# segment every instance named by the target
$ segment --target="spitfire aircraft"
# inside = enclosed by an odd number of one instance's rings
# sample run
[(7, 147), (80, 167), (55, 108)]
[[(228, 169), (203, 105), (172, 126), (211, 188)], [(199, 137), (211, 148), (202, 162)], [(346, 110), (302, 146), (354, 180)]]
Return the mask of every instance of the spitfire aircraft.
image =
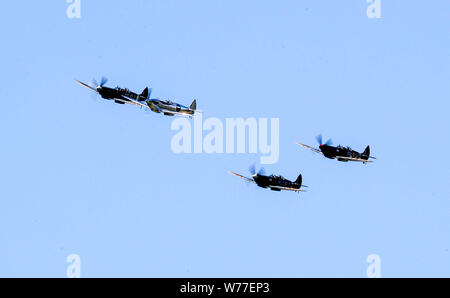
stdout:
[(162, 113), (167, 116), (173, 116), (177, 115), (190, 117), (194, 116), (196, 112), (200, 112), (196, 108), (196, 102), (195, 98), (189, 107), (188, 107), (172, 101), (168, 100), (152, 99), (150, 98), (151, 90), (150, 88), (149, 98), (145, 100), (141, 99), (136, 100), (132, 100), (132, 104), (133, 103), (141, 107), (148, 108), (156, 113)]
[(109, 81), (103, 76), (99, 85), (94, 79), (93, 83), (95, 87), (93, 87), (80, 81), (76, 80), (77, 83), (99, 94), (103, 98), (109, 100), (114, 100), (114, 102), (120, 104), (125, 104), (127, 103), (132, 104), (136, 104), (135, 101), (142, 101), (148, 99), (149, 95), (149, 90), (147, 86), (141, 94), (134, 93), (128, 89), (124, 89), (119, 87), (113, 88), (103, 86)]
[(189, 107), (167, 100), (149, 99), (145, 101), (147, 105), (153, 112), (158, 113), (162, 113), (167, 116), (181, 115), (191, 117), (195, 114), (196, 110), (196, 102), (195, 98)]
[(351, 149), (350, 147), (337, 146), (337, 147), (332, 146), (332, 142), (330, 138), (326, 143), (322, 143), (322, 136), (320, 135), (316, 137), (319, 144), (319, 149), (317, 149), (307, 145), (300, 143), (296, 143), (299, 145), (309, 149), (317, 153), (321, 154), (330, 159), (337, 159), (338, 161), (345, 162), (351, 161), (367, 163), (368, 162), (372, 162), (369, 158), (376, 159), (375, 157), (370, 156), (370, 148), (371, 147), (367, 146), (363, 153), (360, 153)]
[(300, 174), (297, 179), (293, 182), (287, 179), (282, 176), (278, 176), (274, 175), (266, 176), (264, 173), (264, 169), (262, 169), (258, 172), (255, 171), (255, 166), (250, 166), (249, 170), (252, 175), (252, 178), (248, 178), (246, 177), (231, 171), (230, 173), (249, 182), (255, 183), (258, 186), (262, 188), (269, 188), (273, 191), (279, 191), (283, 190), (296, 192), (305, 191), (300, 187), (308, 187), (302, 184), (302, 175)]
[(136, 100), (132, 100), (131, 104), (132, 103), (144, 108), (148, 108), (156, 113), (162, 113), (167, 116), (173, 116), (177, 115), (190, 117), (194, 116), (196, 112), (201, 112), (196, 110), (197, 106), (195, 98), (189, 107), (180, 104), (169, 100), (161, 100), (156, 98), (152, 99), (150, 98), (151, 94), (151, 88), (147, 100), (140, 97)]

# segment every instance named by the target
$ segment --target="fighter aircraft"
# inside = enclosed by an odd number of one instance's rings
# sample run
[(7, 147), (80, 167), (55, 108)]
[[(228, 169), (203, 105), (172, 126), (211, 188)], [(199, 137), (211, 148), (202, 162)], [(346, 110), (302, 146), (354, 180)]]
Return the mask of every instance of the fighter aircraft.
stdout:
[(350, 147), (337, 146), (337, 147), (332, 146), (332, 142), (330, 138), (326, 143), (322, 143), (322, 136), (318, 135), (316, 138), (319, 144), (319, 149), (314, 148), (310, 146), (300, 143), (296, 143), (299, 145), (307, 148), (317, 153), (321, 154), (330, 159), (337, 159), (338, 161), (345, 162), (351, 161), (367, 163), (368, 162), (373, 162), (368, 158), (377, 159), (374, 157), (370, 156), (370, 148), (371, 147), (367, 146), (363, 153), (360, 153), (351, 149)]
[(196, 112), (196, 102), (195, 98), (189, 107), (179, 104), (169, 100), (149, 99), (145, 101), (147, 105), (153, 112), (158, 113), (162, 113), (167, 116), (171, 116), (178, 115), (192, 117)]
[(95, 87), (93, 87), (77, 80), (75, 80), (77, 83), (99, 94), (103, 98), (109, 100), (114, 100), (115, 103), (122, 104), (135, 104), (136, 106), (136, 101), (142, 101), (148, 99), (150, 93), (148, 87), (145, 88), (141, 94), (134, 93), (128, 89), (124, 89), (119, 87), (113, 88), (108, 87), (104, 86), (108, 80), (103, 76), (99, 85), (95, 80), (93, 82)]
[(252, 175), (252, 178), (248, 178), (234, 172), (230, 171), (231, 174), (250, 182), (254, 183), (258, 186), (262, 188), (269, 188), (273, 191), (279, 191), (283, 190), (296, 192), (305, 191), (300, 187), (308, 187), (302, 184), (302, 175), (300, 174), (297, 179), (293, 182), (287, 179), (282, 176), (273, 175), (267, 176), (264, 173), (264, 169), (262, 169), (256, 173), (254, 166), (250, 166), (249, 170)]
[[(131, 104), (132, 103), (139, 106), (144, 108), (148, 108), (152, 111), (156, 113), (162, 113), (167, 116), (173, 116), (177, 115), (190, 117), (194, 116), (196, 112), (201, 112), (196, 109), (196, 100), (194, 100), (189, 107), (180, 104), (169, 100), (161, 100), (156, 98), (152, 99), (150, 98), (143, 100), (141, 98), (137, 100), (132, 100)], [(151, 93), (151, 88), (150, 90), (149, 97)]]

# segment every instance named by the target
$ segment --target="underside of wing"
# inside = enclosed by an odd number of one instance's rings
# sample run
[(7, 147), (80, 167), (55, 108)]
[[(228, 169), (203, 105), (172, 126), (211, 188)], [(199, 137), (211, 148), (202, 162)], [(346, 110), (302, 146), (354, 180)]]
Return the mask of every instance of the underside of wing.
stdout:
[(320, 150), (304, 144), (300, 143), (297, 142), (296, 144), (300, 146), (302, 146), (315, 152), (321, 154), (323, 154)]
[(365, 163), (368, 162), (372, 162), (374, 161), (358, 158), (347, 157), (341, 156), (337, 156), (335, 157), (339, 160), (348, 161), (361, 162)]
[(255, 183), (255, 182), (254, 180), (241, 175), (233, 172), (231, 171), (230, 170), (230, 174), (234, 175), (247, 181)]
[(191, 117), (195, 115), (187, 112), (175, 112), (171, 111), (170, 113), (174, 114), (175, 115), (182, 116)]
[(288, 191), (301, 192), (306, 192), (306, 190), (299, 189), (295, 188), (291, 188), (278, 186), (269, 186), (269, 188), (274, 189), (284, 190)]
[(117, 99), (113, 99), (116, 101), (120, 103), (127, 104), (131, 104), (147, 108), (147, 106), (138, 102), (137, 102), (133, 100), (131, 100), (127, 97), (125, 97), (129, 100)]
[(121, 99), (119, 99), (119, 101), (125, 103), (132, 104), (142, 107), (148, 108), (148, 106), (132, 98), (125, 95), (121, 95), (127, 100)]
[(83, 86), (97, 93), (98, 93), (96, 89), (84, 83), (77, 80), (75, 80), (75, 82), (82, 86)]
[(188, 117), (190, 118), (194, 116), (196, 114), (192, 114), (187, 112), (179, 112), (168, 110), (162, 109), (160, 109), (158, 110), (166, 115), (172, 116), (176, 116), (174, 115)]

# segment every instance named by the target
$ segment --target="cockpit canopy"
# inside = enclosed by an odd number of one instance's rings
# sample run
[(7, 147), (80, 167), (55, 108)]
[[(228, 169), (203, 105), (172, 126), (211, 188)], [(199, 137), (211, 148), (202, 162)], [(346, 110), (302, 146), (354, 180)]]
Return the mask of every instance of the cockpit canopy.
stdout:
[(161, 101), (163, 102), (163, 103), (171, 105), (175, 103), (174, 102), (168, 99), (166, 100)]
[(345, 150), (349, 151), (353, 151), (352, 150), (349, 146), (345, 147), (340, 145), (336, 147), (339, 149)]
[(270, 176), (274, 179), (281, 180), (286, 180), (283, 176), (279, 175), (272, 175)]
[(119, 91), (122, 91), (126, 93), (129, 93), (131, 91), (127, 88), (123, 88), (117, 87), (115, 88)]

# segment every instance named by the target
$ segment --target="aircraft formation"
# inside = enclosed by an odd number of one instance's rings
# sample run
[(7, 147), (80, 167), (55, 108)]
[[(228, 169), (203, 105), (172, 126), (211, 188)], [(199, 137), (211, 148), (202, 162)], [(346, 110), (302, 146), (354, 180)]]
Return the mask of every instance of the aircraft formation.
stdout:
[[(361, 153), (353, 150), (349, 147), (338, 146), (336, 147), (332, 146), (332, 142), (330, 138), (326, 143), (322, 143), (322, 136), (318, 135), (316, 138), (319, 144), (319, 148), (317, 149), (301, 143), (296, 143), (299, 145), (309, 149), (324, 156), (329, 159), (336, 159), (342, 162), (346, 162), (350, 161), (366, 163), (374, 161), (369, 159), (377, 159), (374, 157), (370, 156), (370, 146), (367, 146), (365, 150)], [(302, 175), (300, 174), (297, 179), (293, 182), (281, 176), (273, 175), (265, 176), (263, 168), (260, 172), (255, 172), (254, 166), (250, 166), (249, 170), (252, 175), (252, 179), (231, 171), (230, 173), (249, 182), (251, 182), (262, 188), (268, 188), (274, 191), (279, 191), (284, 190), (297, 192), (306, 191), (300, 188), (306, 186), (302, 184)]]
[(176, 115), (192, 117), (197, 112), (196, 107), (196, 100), (194, 100), (189, 107), (177, 103), (169, 100), (161, 100), (156, 98), (152, 99), (151, 94), (152, 90), (147, 87), (139, 94), (133, 92), (126, 88), (117, 87), (113, 88), (104, 86), (108, 80), (103, 76), (99, 85), (94, 79), (93, 83), (95, 87), (89, 85), (80, 81), (76, 80), (77, 83), (99, 94), (103, 99), (112, 100), (118, 104), (131, 104), (145, 108), (157, 113), (161, 113), (167, 116), (174, 116)]
[[(113, 101), (118, 104), (130, 104), (145, 108), (157, 113), (161, 113), (166, 116), (181, 116), (194, 117), (198, 112), (195, 98), (189, 107), (180, 104), (169, 100), (161, 100), (158, 98), (151, 98), (152, 89), (147, 87), (139, 94), (131, 91), (129, 89), (117, 87), (113, 88), (104, 86), (108, 80), (103, 76), (99, 84), (93, 79), (93, 87), (76, 79), (75, 82), (85, 87), (98, 94), (104, 99)], [(339, 145), (333, 147), (331, 138), (323, 144), (322, 135), (318, 135), (316, 138), (320, 148), (316, 148), (298, 142), (297, 145), (304, 147), (324, 156), (329, 159), (335, 159), (341, 162), (360, 162), (364, 164), (371, 162), (376, 158), (370, 155), (370, 146), (367, 146), (363, 152), (361, 153), (350, 148)], [(252, 179), (240, 174), (230, 171), (230, 173), (244, 180), (249, 183), (253, 183), (262, 188), (269, 189), (273, 191), (283, 191), (304, 192), (304, 188), (309, 187), (302, 184), (302, 175), (300, 174), (294, 182), (279, 175), (266, 175), (263, 168), (257, 172), (253, 164), (249, 169)]]

